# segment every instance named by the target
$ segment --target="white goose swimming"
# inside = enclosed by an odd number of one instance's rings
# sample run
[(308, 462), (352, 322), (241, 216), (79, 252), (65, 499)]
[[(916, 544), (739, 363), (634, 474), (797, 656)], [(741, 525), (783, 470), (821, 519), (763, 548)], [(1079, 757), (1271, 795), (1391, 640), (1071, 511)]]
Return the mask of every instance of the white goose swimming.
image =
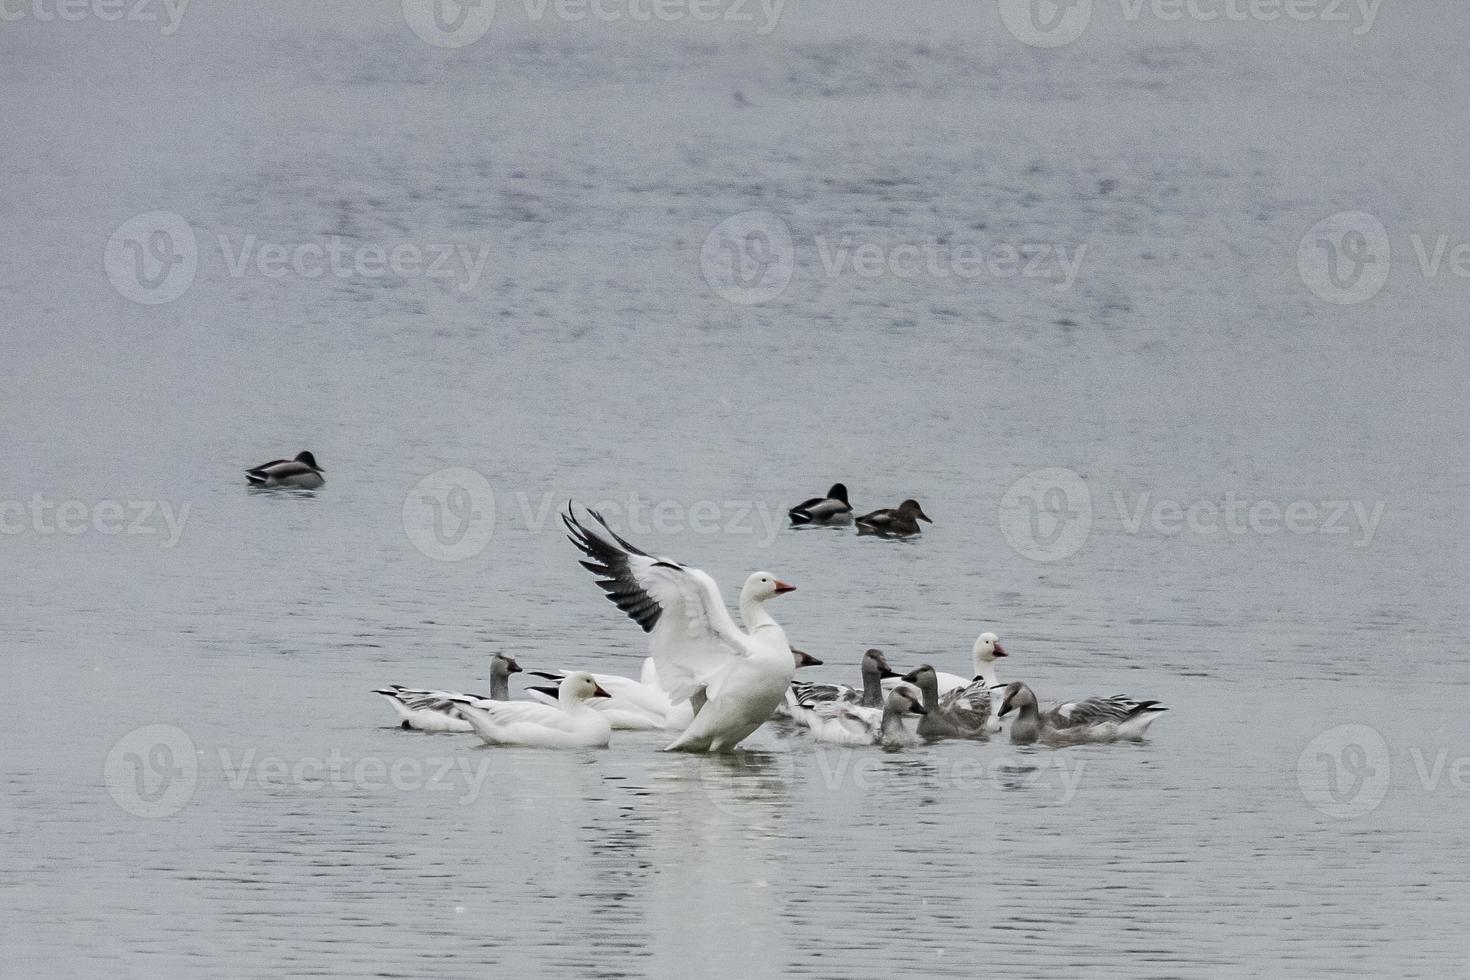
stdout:
[(246, 470), (247, 480), (251, 486), (261, 488), (317, 489), (324, 484), (323, 468), (318, 465), (311, 451), (303, 451), (292, 460), (274, 460)]
[(497, 653), (492, 659), (490, 695), (484, 695), (423, 689), (407, 688), (395, 684), (372, 692), (383, 696), (393, 708), (402, 728), (428, 732), (468, 732), (474, 730), (450, 701), (455, 697), (483, 700), (505, 701), (509, 699), (509, 675), (522, 669), (513, 658)]
[(1014, 682), (1006, 686), (999, 713), (1003, 717), (1015, 713), (1010, 729), (1011, 741), (1016, 744), (1032, 744), (1038, 741), (1056, 744), (1126, 740), (1142, 741), (1149, 726), (1168, 708), (1156, 701), (1141, 701), (1123, 696), (1097, 697), (1075, 700), (1041, 709), (1033, 692), (1025, 683)]
[(848, 701), (811, 699), (812, 691), (807, 691), (795, 710), (796, 718), (805, 724), (817, 740), (840, 745), (865, 745), (882, 744), (888, 746), (907, 744), (913, 740), (903, 723), (903, 715), (910, 713), (925, 716), (926, 710), (919, 702), (919, 692), (905, 683), (888, 694), (881, 707), (864, 707)]
[(726, 610), (714, 579), (701, 570), (646, 554), (617, 535), (595, 511), (589, 511), (603, 530), (591, 529), (578, 522), (570, 506), (563, 518), (571, 541), (589, 558), (580, 564), (596, 574), (607, 597), (650, 634), (650, 650), (659, 683), (675, 704), (690, 701), (695, 715), (689, 726), (664, 750), (729, 751), (771, 717), (783, 697), (795, 671), (795, 658), (783, 630), (764, 608), (767, 600), (795, 589), (767, 572), (750, 574), (740, 592), (740, 612), (749, 632), (740, 631)]
[(574, 672), (561, 682), (556, 707), (530, 701), (505, 702), (458, 697), (450, 699), (486, 744), (550, 748), (606, 747), (609, 743), (611, 728), (606, 718), (587, 703), (590, 698), (609, 696), (589, 673)]
[[(652, 730), (665, 729), (669, 718), (675, 707), (650, 673), (653, 661), (645, 659), (642, 680), (637, 680), (619, 675), (591, 673), (595, 681), (608, 693), (608, 697), (596, 699), (588, 703), (606, 718), (613, 730)], [(531, 699), (548, 704), (558, 704), (559, 690), (557, 686), (534, 686), (526, 689), (526, 695)], [(568, 669), (554, 670), (531, 670), (530, 674), (559, 683), (576, 671)]]

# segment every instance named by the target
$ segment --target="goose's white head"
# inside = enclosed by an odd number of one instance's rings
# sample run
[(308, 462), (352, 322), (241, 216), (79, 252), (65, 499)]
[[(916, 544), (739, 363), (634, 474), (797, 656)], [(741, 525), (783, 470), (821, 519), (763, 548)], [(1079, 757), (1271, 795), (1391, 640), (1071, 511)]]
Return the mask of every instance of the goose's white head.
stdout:
[(984, 632), (979, 635), (974, 644), (972, 652), (972, 657), (975, 667), (976, 673), (982, 673), (982, 665), (991, 663), (998, 658), (1009, 656), (1000, 643), (997, 635), (992, 632)]
[(783, 582), (770, 573), (758, 571), (751, 574), (742, 587), (740, 599), (742, 604), (752, 601), (761, 602), (795, 590), (795, 586)]
[(577, 671), (569, 674), (562, 680), (558, 688), (558, 700), (564, 703), (578, 703), (596, 697), (611, 697), (589, 672)]

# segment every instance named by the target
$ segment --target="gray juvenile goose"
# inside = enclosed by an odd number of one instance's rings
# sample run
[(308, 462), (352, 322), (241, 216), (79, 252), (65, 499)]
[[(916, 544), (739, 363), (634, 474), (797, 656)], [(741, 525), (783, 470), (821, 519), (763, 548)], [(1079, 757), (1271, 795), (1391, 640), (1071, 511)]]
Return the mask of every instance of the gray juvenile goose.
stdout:
[(916, 500), (911, 498), (906, 500), (896, 508), (884, 509), (854, 518), (860, 534), (875, 534), (889, 536), (906, 536), (920, 533), (919, 521), (933, 523)]
[(292, 460), (274, 460), (245, 471), (250, 485), (255, 487), (274, 488), (316, 489), (324, 484), (323, 469), (318, 465), (311, 451), (303, 451)]
[(841, 701), (871, 708), (881, 707), (884, 700), (883, 680), (901, 676), (896, 672), (891, 670), (882, 651), (870, 648), (864, 655), (861, 666), (863, 685), (861, 692), (847, 685), (806, 681), (793, 681), (788, 691), (787, 704), (793, 708), (799, 701), (809, 703), (820, 701)]
[(916, 686), (922, 693), (926, 713), (919, 723), (917, 731), (920, 736), (930, 739), (961, 738), (988, 739), (988, 719), (990, 711), (990, 696), (988, 684), (984, 679), (976, 680), (966, 687), (950, 691), (941, 697), (938, 690), (938, 681), (934, 668), (926, 663), (904, 676), (903, 680)]
[(1123, 739), (1141, 741), (1150, 724), (1168, 709), (1157, 701), (1141, 701), (1123, 696), (1099, 697), (1081, 699), (1042, 709), (1031, 689), (1022, 682), (1013, 682), (1006, 687), (999, 714), (1002, 718), (1014, 713), (1010, 728), (1011, 741), (1016, 744), (1030, 744), (1040, 741), (1056, 744), (1115, 741)]

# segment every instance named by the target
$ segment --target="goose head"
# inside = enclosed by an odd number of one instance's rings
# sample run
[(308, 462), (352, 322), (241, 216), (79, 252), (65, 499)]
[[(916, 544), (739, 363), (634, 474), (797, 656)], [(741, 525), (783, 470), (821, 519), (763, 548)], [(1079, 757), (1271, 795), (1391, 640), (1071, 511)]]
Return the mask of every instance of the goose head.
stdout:
[(302, 451), (295, 457), (295, 461), (303, 464), (318, 472), (324, 472), (324, 469), (317, 464), (313, 454), (309, 451)]
[(827, 499), (834, 499), (840, 501), (845, 504), (849, 503), (848, 498), (848, 491), (844, 484), (839, 482), (833, 485), (829, 490)]
[(923, 707), (921, 695), (915, 688), (907, 684), (901, 684), (893, 689), (888, 696), (885, 703), (885, 712), (892, 710), (898, 713), (911, 713), (919, 715), (926, 715), (928, 710)]
[(780, 580), (770, 573), (758, 571), (751, 574), (742, 587), (740, 599), (743, 605), (750, 601), (761, 602), (795, 590), (795, 587)]
[(864, 655), (861, 668), (864, 675), (876, 674), (880, 679), (896, 678), (901, 676), (889, 667), (884, 654), (879, 649), (868, 649)]
[(931, 665), (923, 664), (902, 677), (903, 681), (913, 685), (923, 692), (927, 700), (932, 695), (937, 698), (938, 686), (936, 672)]
[(915, 500), (911, 498), (902, 502), (898, 509), (899, 511), (912, 519), (922, 520), (929, 523), (933, 523), (932, 519), (925, 514), (920, 504)]
[(1037, 704), (1034, 694), (1028, 686), (1020, 682), (1013, 682), (1006, 687), (998, 717), (1004, 717), (1014, 710), (1023, 714), (1029, 709), (1036, 710)]
[(522, 669), (514, 658), (501, 654), (496, 654), (492, 659), (492, 674), (496, 676), (507, 676), (514, 673), (522, 672)]
[(610, 694), (604, 690), (590, 673), (582, 671), (569, 673), (561, 682), (558, 688), (558, 700), (564, 704), (583, 702), (595, 697), (611, 698)]
[(977, 673), (981, 673), (981, 664), (992, 663), (995, 659), (1008, 656), (995, 633), (991, 632), (984, 632), (979, 635), (974, 644), (972, 651), (972, 657)]
[(818, 666), (823, 665), (823, 661), (799, 649), (792, 648), (793, 657), (795, 661), (795, 665), (798, 669), (811, 666)]

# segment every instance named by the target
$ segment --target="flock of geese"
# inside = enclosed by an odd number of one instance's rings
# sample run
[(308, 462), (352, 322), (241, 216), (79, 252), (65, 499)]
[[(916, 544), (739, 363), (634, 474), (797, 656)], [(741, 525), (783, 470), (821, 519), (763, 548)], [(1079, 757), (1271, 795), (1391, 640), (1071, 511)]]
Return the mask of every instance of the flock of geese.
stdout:
[[(1124, 696), (1092, 697), (1042, 707), (1026, 683), (999, 681), (995, 663), (1008, 655), (995, 633), (983, 632), (974, 643), (969, 676), (944, 673), (925, 663), (901, 675), (877, 648), (866, 651), (860, 665), (861, 686), (796, 681), (796, 670), (822, 662), (792, 646), (765, 604), (795, 588), (765, 571), (752, 572), (740, 590), (739, 625), (730, 617), (714, 579), (699, 569), (646, 553), (617, 534), (595, 510), (585, 523), (570, 504), (562, 517), (570, 540), (608, 598), (650, 636), (650, 652), (637, 679), (576, 669), (532, 670), (531, 676), (553, 683), (528, 686), (523, 700), (510, 700), (510, 676), (523, 670), (511, 656), (493, 658), (488, 695), (391, 685), (374, 691), (388, 700), (403, 728), (432, 732), (473, 732), (489, 744), (555, 748), (608, 746), (613, 730), (664, 731), (675, 734), (665, 751), (729, 752), (767, 721), (784, 718), (805, 728), (818, 741), (843, 745), (905, 746), (918, 740), (987, 739), (1008, 723), (1013, 744), (1068, 744), (1141, 739), (1165, 706)], [(788, 511), (793, 527), (856, 525), (859, 533), (901, 537), (920, 533), (919, 521), (933, 523), (916, 500), (855, 516), (844, 484), (838, 482), (823, 496), (807, 500)], [(324, 471), (309, 450), (290, 460), (276, 459), (245, 471), (251, 488), (315, 490), (325, 484)]]
[[(475, 733), (488, 744), (556, 748), (608, 746), (613, 730), (664, 731), (674, 735), (664, 751), (726, 752), (772, 719), (787, 719), (827, 744), (897, 746), (942, 739), (988, 739), (1009, 724), (1009, 739), (1015, 744), (1068, 744), (1141, 739), (1165, 706), (1122, 696), (1088, 698), (1042, 707), (1026, 683), (999, 681), (995, 663), (1008, 655), (994, 632), (983, 632), (974, 643), (970, 675), (949, 674), (925, 663), (901, 675), (878, 649), (867, 650), (860, 664), (860, 686), (795, 681), (796, 670), (822, 662), (791, 645), (766, 603), (796, 589), (769, 572), (753, 572), (738, 595), (739, 626), (727, 611), (715, 580), (699, 569), (647, 553), (617, 534), (595, 510), (579, 518), (571, 503), (562, 517), (569, 539), (607, 597), (649, 636), (649, 653), (638, 679), (572, 668), (524, 671), (542, 683), (527, 686), (522, 700), (510, 700), (510, 676), (524, 670), (511, 656), (494, 656), (488, 695), (390, 685), (373, 691), (388, 701), (402, 727), (421, 731)], [(793, 523), (853, 523), (879, 534), (917, 533), (917, 519), (928, 520), (916, 502), (854, 518), (841, 483), (824, 498), (813, 498), (790, 511)], [(294, 461), (276, 461), (251, 471), (267, 480), (309, 476), (293, 467), (304, 466), (320, 480), (320, 469), (305, 452)]]

